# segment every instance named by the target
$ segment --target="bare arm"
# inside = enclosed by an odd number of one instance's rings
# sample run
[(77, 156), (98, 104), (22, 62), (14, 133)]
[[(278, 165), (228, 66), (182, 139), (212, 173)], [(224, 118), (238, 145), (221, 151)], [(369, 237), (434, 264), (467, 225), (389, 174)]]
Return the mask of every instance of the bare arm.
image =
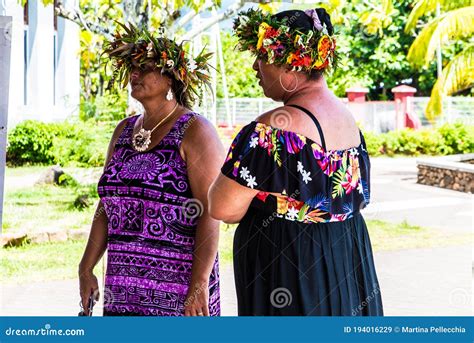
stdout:
[[(92, 272), (93, 269), (105, 252), (107, 240), (107, 217), (102, 203), (100, 200), (92, 220), (91, 229), (87, 245), (79, 266), (79, 272)], [(108, 149), (104, 168), (109, 162), (113, 154), (115, 144), (123, 129), (126, 122), (126, 120), (122, 120), (117, 126), (112, 136)]]
[(231, 179), (220, 173), (219, 175), (212, 185), (209, 192), (209, 196), (210, 210), (212, 217), (223, 221), (227, 223), (238, 223), (246, 213), (252, 200), (259, 191), (243, 186)]
[(211, 184), (218, 174), (224, 159), (224, 149), (215, 129), (204, 117), (196, 117), (196, 119), (186, 131), (182, 146), (182, 150), (186, 161), (189, 180), (195, 202), (202, 208), (202, 213), (198, 220), (196, 232), (191, 282), (186, 303), (185, 315), (196, 315), (201, 312), (205, 315), (209, 315), (208, 306), (208, 285), (209, 279), (217, 253), (219, 233), (219, 221), (210, 217), (207, 195)]

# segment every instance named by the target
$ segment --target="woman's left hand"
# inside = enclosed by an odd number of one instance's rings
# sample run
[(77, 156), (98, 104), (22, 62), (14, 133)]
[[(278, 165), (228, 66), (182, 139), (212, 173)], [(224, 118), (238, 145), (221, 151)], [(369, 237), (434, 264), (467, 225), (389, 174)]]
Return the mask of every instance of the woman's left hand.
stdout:
[(189, 289), (185, 302), (185, 316), (209, 316), (209, 287), (208, 282), (203, 282), (199, 283), (193, 283)]

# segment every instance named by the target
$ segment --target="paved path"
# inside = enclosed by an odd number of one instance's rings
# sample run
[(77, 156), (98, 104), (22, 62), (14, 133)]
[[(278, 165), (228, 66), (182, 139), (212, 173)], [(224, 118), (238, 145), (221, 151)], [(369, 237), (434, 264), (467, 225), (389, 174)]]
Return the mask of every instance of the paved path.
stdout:
[(401, 222), (405, 220), (410, 224), (441, 229), (453, 232), (473, 232), (474, 195), (456, 191), (417, 184), (416, 158), (373, 158), (372, 162), (371, 175), (372, 187), (371, 192), (372, 202), (363, 213), (366, 218), (379, 219), (391, 222)]
[[(471, 268), (471, 245), (428, 249), (415, 249), (392, 252), (381, 252), (374, 255), (385, 309), (385, 315), (392, 316), (468, 316), (473, 315), (472, 306), (472, 290), (473, 276)], [(76, 279), (50, 282), (20, 285), (3, 285), (1, 292), (2, 300), (0, 315), (31, 315), (76, 316), (79, 308), (78, 284)], [(221, 285), (222, 315), (228, 316), (237, 315), (235, 292), (231, 265), (221, 267)], [(95, 315), (101, 315), (102, 311), (100, 305), (96, 310)]]

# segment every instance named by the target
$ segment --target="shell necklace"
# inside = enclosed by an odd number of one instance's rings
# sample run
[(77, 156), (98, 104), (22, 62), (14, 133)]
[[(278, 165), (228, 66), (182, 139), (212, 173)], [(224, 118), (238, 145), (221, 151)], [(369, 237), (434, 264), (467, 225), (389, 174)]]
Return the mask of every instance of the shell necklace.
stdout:
[(141, 127), (141, 128), (138, 133), (135, 134), (132, 139), (132, 144), (135, 150), (141, 152), (147, 150), (151, 142), (151, 135), (155, 129), (173, 114), (177, 108), (179, 104), (177, 102), (174, 108), (173, 108), (171, 112), (162, 119), (153, 129), (149, 130), (144, 129), (143, 126), (143, 121)]

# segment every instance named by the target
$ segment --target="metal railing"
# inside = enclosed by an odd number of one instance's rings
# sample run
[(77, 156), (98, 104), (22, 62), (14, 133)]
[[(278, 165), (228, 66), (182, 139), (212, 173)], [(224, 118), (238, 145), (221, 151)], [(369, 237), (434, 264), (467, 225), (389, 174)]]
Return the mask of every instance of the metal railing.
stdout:
[[(458, 121), (468, 125), (474, 125), (474, 98), (468, 97), (445, 97), (443, 100), (443, 115), (437, 118), (434, 122), (435, 125), (457, 122)], [(412, 97), (408, 99), (408, 107), (411, 108), (421, 121), (422, 126), (431, 126), (434, 124), (428, 120), (425, 114), (426, 107), (430, 97)]]
[[(232, 126), (245, 124), (253, 120), (261, 114), (276, 107), (281, 106), (281, 104), (267, 98), (233, 98), (229, 99), (229, 106), (227, 107), (224, 99), (218, 98), (214, 104), (209, 102), (195, 109), (207, 117), (213, 120), (218, 125)], [(380, 133), (391, 131), (397, 129), (397, 107), (395, 101), (370, 101), (361, 103), (349, 102), (344, 97), (342, 100), (353, 114), (359, 125), (365, 130)], [(444, 114), (435, 120), (435, 125), (460, 121), (469, 125), (474, 125), (474, 98), (466, 97), (446, 97), (443, 101), (443, 106)], [(422, 126), (428, 127), (434, 125), (426, 117), (425, 112), (426, 105), (429, 101), (429, 97), (410, 97), (408, 100), (408, 106), (419, 118)]]

